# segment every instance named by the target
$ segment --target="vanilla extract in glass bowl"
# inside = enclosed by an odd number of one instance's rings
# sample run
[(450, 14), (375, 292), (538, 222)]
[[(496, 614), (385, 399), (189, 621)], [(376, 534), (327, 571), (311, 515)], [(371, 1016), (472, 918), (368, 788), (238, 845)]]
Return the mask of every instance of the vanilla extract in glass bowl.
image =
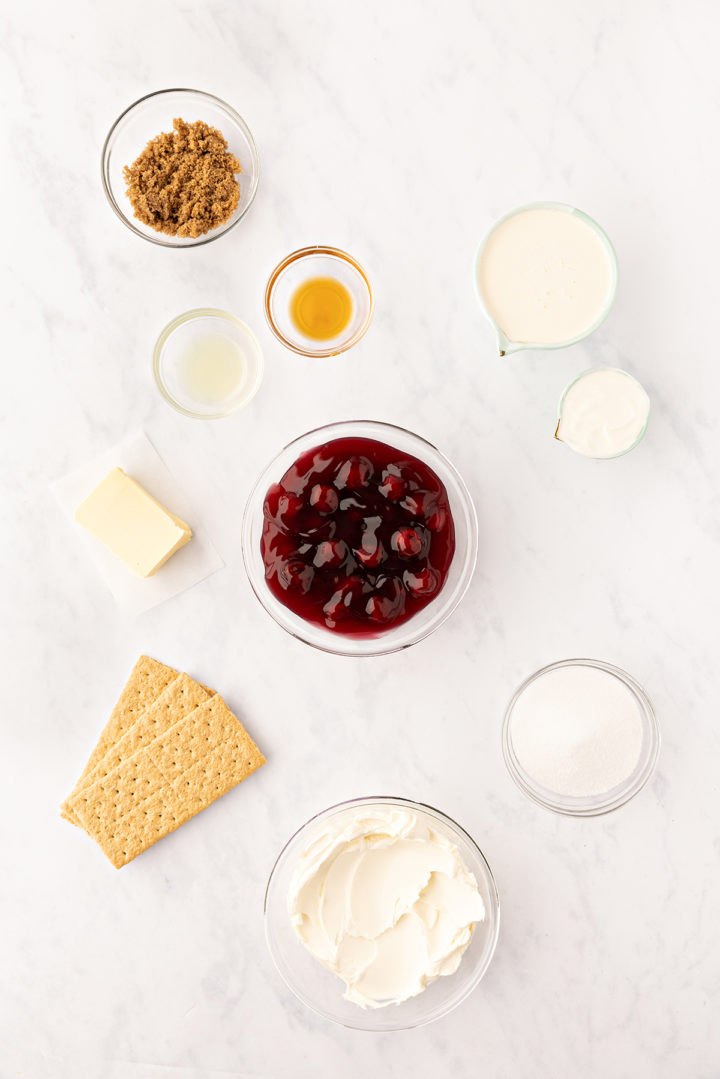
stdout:
[(312, 357), (331, 357), (346, 351), (359, 342), (368, 330), (373, 317), (374, 299), (368, 276), (362, 266), (350, 255), (337, 248), (317, 245), (296, 251), (289, 255), (273, 270), (266, 287), (265, 302), (266, 318), (273, 333), (283, 345), (300, 355)]
[(352, 295), (342, 282), (332, 277), (319, 276), (309, 278), (296, 288), (290, 299), (290, 316), (297, 330), (313, 341), (322, 342), (336, 338), (345, 331), (353, 315), (354, 305)]

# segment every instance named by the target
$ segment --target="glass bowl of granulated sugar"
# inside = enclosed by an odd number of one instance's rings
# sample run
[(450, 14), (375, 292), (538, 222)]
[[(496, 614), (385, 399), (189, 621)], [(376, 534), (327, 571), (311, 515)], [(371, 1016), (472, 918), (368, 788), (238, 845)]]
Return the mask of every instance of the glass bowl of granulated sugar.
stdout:
[(551, 664), (534, 673), (518, 688), (507, 707), (503, 727), (503, 753), (510, 775), (525, 794), (547, 809), (573, 816), (596, 816), (618, 809), (638, 793), (647, 782), (654, 770), (660, 747), (659, 727), (650, 700), (642, 687), (628, 673), (606, 662), (588, 659), (570, 659)]

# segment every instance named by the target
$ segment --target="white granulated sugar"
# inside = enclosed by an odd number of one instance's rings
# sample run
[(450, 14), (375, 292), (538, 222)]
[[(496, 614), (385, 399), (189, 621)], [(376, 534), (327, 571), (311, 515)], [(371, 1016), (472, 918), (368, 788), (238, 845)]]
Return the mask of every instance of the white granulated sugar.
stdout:
[(642, 717), (634, 694), (615, 676), (598, 668), (583, 666), (567, 666), (550, 671), (533, 681), (518, 698), (512, 712), (510, 733), (514, 750), (521, 767), (537, 783), (558, 794), (573, 797), (590, 797), (606, 793), (626, 779), (631, 774), (639, 759), (643, 734)]

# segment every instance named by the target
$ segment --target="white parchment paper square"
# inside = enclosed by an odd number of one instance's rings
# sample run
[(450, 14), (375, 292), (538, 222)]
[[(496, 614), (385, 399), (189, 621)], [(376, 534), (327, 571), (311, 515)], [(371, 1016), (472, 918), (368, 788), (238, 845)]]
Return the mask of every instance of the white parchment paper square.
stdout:
[[(138, 432), (53, 484), (52, 489), (76, 534), (85, 544), (102, 578), (125, 614), (135, 616), (186, 590), (223, 567), (224, 563), (213, 546), (202, 524), (195, 515), (184, 493), (145, 434)], [(88, 531), (74, 521), (74, 511), (113, 467), (121, 467), (170, 511), (188, 523), (193, 533), (193, 538), (151, 577), (143, 579), (137, 576)]]

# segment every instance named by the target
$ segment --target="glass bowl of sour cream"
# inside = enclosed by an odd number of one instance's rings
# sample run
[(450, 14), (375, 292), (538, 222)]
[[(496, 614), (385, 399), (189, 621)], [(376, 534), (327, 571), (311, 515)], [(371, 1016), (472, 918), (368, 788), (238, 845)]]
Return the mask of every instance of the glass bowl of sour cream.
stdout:
[(492, 960), (499, 933), (499, 900), (492, 872), (479, 847), (458, 824), (437, 809), (398, 797), (366, 797), (335, 805), (307, 821), (283, 848), (270, 875), (265, 898), (265, 926), (268, 945), (276, 967), (289, 988), (306, 1005), (329, 1020), (351, 1028), (378, 1031), (400, 1030), (424, 1025), (449, 1013), (479, 984)]
[(617, 258), (613, 246), (603, 229), (588, 215), (569, 205), (557, 202), (536, 202), (515, 209), (497, 221), (480, 245), (475, 259), (475, 288), (480, 305), (495, 331), (501, 356), (524, 349), (555, 349), (567, 347), (585, 338), (597, 328), (607, 316), (614, 302), (618, 278)]
[(555, 438), (569, 446), (575, 453), (598, 460), (608, 460), (623, 456), (636, 447), (644, 437), (648, 424), (650, 409), (650, 400), (644, 388), (634, 377), (618, 368), (593, 367), (578, 376), (566, 387), (559, 404)]

